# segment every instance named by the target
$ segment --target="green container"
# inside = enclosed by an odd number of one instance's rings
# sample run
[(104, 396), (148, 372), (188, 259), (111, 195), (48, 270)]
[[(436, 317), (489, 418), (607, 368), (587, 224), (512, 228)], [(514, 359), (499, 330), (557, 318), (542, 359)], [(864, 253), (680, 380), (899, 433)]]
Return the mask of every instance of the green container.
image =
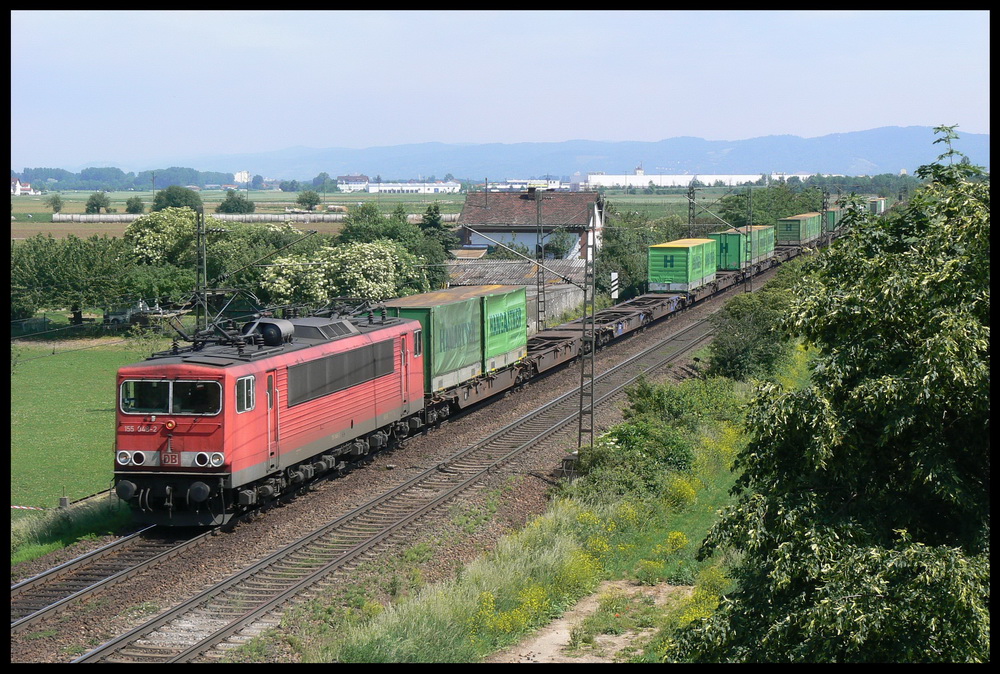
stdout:
[(484, 371), (488, 373), (507, 366), (527, 356), (527, 304), (525, 287), (506, 287), (482, 296), (483, 308), (483, 357)]
[(773, 257), (775, 248), (775, 228), (772, 226), (752, 226), (755, 239), (753, 253), (753, 258), (754, 262)]
[(752, 226), (748, 235), (746, 229), (732, 229), (709, 234), (708, 237), (717, 241), (717, 268), (723, 270), (738, 270), (772, 256), (774, 252), (774, 228), (767, 226)]
[(447, 389), (522, 358), (526, 353), (527, 329), (527, 311), (524, 287), (491, 285), (458, 287), (391, 300), (385, 303), (388, 315), (417, 320), (421, 322), (426, 391), (433, 392)]
[(776, 243), (781, 244), (789, 244), (793, 245), (809, 243), (819, 238), (822, 233), (822, 213), (813, 212), (782, 218), (777, 220), (776, 235)]
[(826, 220), (824, 224), (824, 232), (832, 232), (837, 230), (843, 217), (843, 210), (839, 208), (836, 208), (825, 211)]
[(717, 242), (717, 268), (724, 270), (738, 270), (748, 265), (747, 248), (748, 237), (746, 233), (740, 230), (731, 229), (706, 235)]
[(691, 291), (715, 280), (717, 251), (718, 242), (709, 238), (692, 238), (653, 245), (648, 248), (648, 279), (650, 292), (662, 292)]

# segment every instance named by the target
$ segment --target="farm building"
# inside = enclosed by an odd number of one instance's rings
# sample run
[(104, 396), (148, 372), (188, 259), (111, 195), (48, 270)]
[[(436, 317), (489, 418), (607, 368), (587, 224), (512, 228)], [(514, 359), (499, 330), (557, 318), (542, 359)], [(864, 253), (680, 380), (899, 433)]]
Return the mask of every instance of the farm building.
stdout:
[(533, 256), (537, 251), (538, 231), (542, 232), (544, 245), (558, 249), (557, 242), (565, 249), (560, 256), (566, 259), (579, 258), (585, 255), (585, 234), (592, 228), (595, 232), (595, 248), (600, 246), (604, 215), (604, 200), (597, 192), (559, 192), (543, 190), (530, 190), (525, 192), (510, 193), (477, 192), (468, 194), (458, 221), (464, 245), (496, 247), (498, 242), (505, 245), (517, 244), (525, 246)]

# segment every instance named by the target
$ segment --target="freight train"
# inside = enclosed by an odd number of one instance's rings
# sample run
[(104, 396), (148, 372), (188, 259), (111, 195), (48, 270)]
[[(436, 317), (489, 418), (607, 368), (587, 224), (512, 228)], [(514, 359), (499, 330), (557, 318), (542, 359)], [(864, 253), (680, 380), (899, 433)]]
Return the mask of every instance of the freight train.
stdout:
[[(214, 526), (268, 503), (320, 475), (341, 472), (353, 460), (390, 446), (462, 409), (508, 391), (579, 356), (586, 347), (581, 319), (528, 336), (525, 287), (471, 285), (386, 301), (378, 315), (289, 318), (263, 316), (183, 348), (177, 346), (119, 370), (114, 472), (115, 494), (133, 510), (137, 521), (178, 526)], [(703, 239), (685, 239), (649, 247), (649, 292), (594, 315), (594, 344), (599, 348), (775, 266), (818, 243), (823, 233), (836, 234), (840, 217), (808, 214), (784, 225), (718, 232)]]

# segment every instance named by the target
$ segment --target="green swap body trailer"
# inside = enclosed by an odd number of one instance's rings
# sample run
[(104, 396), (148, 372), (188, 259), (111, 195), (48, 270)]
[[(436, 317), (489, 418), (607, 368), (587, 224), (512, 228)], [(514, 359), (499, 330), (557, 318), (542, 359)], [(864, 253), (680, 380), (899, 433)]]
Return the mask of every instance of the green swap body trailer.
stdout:
[(388, 315), (414, 319), (421, 322), (426, 392), (442, 391), (517, 362), (527, 354), (527, 309), (525, 288), (520, 286), (480, 285), (463, 286), (390, 300), (385, 303)]
[(689, 238), (653, 245), (648, 248), (648, 279), (650, 292), (689, 292), (714, 281), (716, 273), (717, 241), (710, 238)]
[(845, 209), (839, 208), (833, 208), (824, 212), (825, 219), (824, 224), (824, 233), (828, 233), (836, 231), (839, 227), (845, 213)]
[(822, 213), (812, 212), (778, 219), (776, 226), (776, 245), (799, 245), (809, 243), (819, 238), (823, 232)]
[(731, 229), (709, 234), (707, 237), (717, 241), (717, 269), (722, 270), (739, 270), (774, 256), (775, 236), (773, 226), (751, 226), (748, 234), (747, 228)]

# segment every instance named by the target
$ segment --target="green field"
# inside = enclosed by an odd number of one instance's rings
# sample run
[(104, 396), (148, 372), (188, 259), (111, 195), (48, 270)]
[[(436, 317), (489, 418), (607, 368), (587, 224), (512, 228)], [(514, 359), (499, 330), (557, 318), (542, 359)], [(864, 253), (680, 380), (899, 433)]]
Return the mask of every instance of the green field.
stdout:
[[(329, 205), (351, 207), (367, 202), (375, 202), (387, 213), (400, 204), (404, 205), (410, 213), (423, 213), (430, 204), (437, 203), (443, 213), (459, 213), (464, 202), (465, 194), (439, 194), (433, 195), (342, 193), (321, 194), (322, 203), (316, 210), (322, 210)], [(298, 193), (269, 190), (239, 191), (255, 204), (257, 213), (283, 213), (286, 207), (297, 208)], [(17, 222), (29, 220), (52, 221), (52, 210), (45, 202), (54, 192), (36, 196), (23, 195), (11, 198), (13, 216)], [(147, 212), (152, 204), (154, 193), (148, 190), (108, 192), (112, 211), (121, 214), (126, 213), (126, 202), (133, 197), (139, 197), (143, 202)], [(63, 202), (62, 214), (82, 214), (93, 191), (60, 191), (59, 195)], [(205, 207), (206, 214), (214, 213), (217, 206), (225, 199), (226, 190), (203, 190), (198, 193)]]
[(115, 389), (116, 370), (121, 366), (141, 359), (138, 353), (125, 346), (121, 339), (106, 338), (99, 340), (62, 341), (44, 345), (26, 345), (22, 342), (15, 342), (19, 357), (11, 375), (11, 505), (54, 508), (63, 495), (73, 501), (110, 488), (113, 468)]
[[(71, 234), (85, 238), (94, 235), (121, 236), (128, 223), (104, 223), (52, 222), (53, 210), (44, 202), (50, 195), (24, 196), (12, 197), (11, 239), (24, 239), (40, 233), (60, 238)], [(390, 213), (401, 204), (409, 214), (423, 214), (431, 204), (437, 203), (442, 214), (458, 214), (465, 202), (465, 194), (414, 195), (409, 194), (329, 193), (322, 196), (323, 202), (316, 211), (324, 211), (329, 206), (338, 206), (350, 209), (362, 203), (375, 202), (383, 213)], [(256, 206), (256, 213), (284, 213), (286, 208), (299, 208), (296, 202), (298, 194), (270, 190), (250, 191), (249, 198)], [(111, 209), (118, 214), (126, 213), (126, 200), (138, 196), (143, 202), (147, 213), (153, 201), (153, 191), (120, 191), (107, 193), (111, 203)], [(87, 201), (93, 191), (63, 191), (58, 193), (63, 201), (62, 214), (84, 214)], [(227, 193), (220, 190), (199, 191), (207, 215), (212, 215)], [(326, 223), (314, 223), (312, 227), (324, 233), (339, 232), (340, 223)]]
[[(58, 237), (71, 233), (84, 236), (107, 233), (113, 235), (124, 229), (125, 223), (109, 224), (103, 227), (97, 223), (52, 223), (52, 209), (44, 203), (50, 194), (38, 196), (24, 196), (12, 197), (12, 238), (24, 238), (40, 231), (49, 232)], [(437, 204), (442, 214), (459, 214), (465, 202), (465, 194), (441, 194), (433, 195), (342, 193), (321, 194), (323, 202), (316, 210), (327, 210), (328, 206), (351, 208), (363, 203), (375, 202), (383, 213), (389, 213), (401, 204), (408, 213), (421, 214), (432, 204)], [(636, 211), (651, 218), (659, 218), (674, 214), (687, 222), (688, 214), (688, 200), (684, 193), (664, 194), (623, 193), (614, 190), (605, 196), (618, 212)], [(256, 206), (256, 213), (284, 213), (286, 208), (298, 208), (296, 201), (298, 194), (271, 190), (251, 191), (247, 196)], [(153, 191), (120, 191), (107, 193), (115, 213), (125, 214), (127, 200), (137, 196), (144, 202), (147, 212), (153, 201)], [(63, 201), (62, 214), (82, 214), (92, 191), (64, 191), (58, 193)], [(731, 191), (721, 188), (699, 189), (696, 198), (699, 219), (705, 216), (704, 210), (712, 208), (720, 197)], [(212, 214), (225, 197), (226, 191), (206, 190), (199, 192), (207, 214)]]

